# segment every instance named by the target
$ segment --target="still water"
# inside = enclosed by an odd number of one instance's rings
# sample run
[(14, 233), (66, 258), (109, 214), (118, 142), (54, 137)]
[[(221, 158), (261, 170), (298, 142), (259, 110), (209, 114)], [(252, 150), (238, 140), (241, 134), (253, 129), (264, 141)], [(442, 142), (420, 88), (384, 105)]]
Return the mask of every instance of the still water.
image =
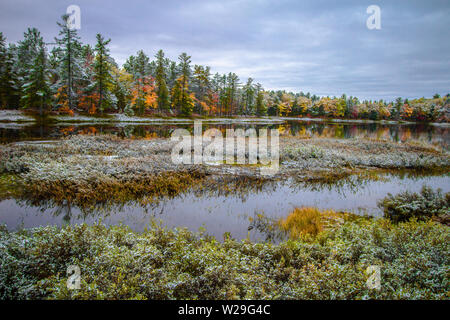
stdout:
[[(260, 190), (243, 195), (235, 194), (226, 196), (212, 193), (204, 194), (189, 192), (171, 199), (165, 199), (156, 204), (144, 206), (133, 203), (129, 203), (104, 207), (99, 206), (88, 212), (83, 211), (76, 207), (67, 205), (59, 207), (43, 204), (36, 206), (23, 201), (12, 199), (0, 201), (0, 224), (4, 224), (11, 230), (49, 225), (59, 226), (84, 222), (91, 224), (101, 221), (107, 225), (122, 223), (137, 231), (143, 231), (153, 220), (167, 227), (184, 227), (194, 231), (204, 228), (209, 235), (222, 239), (224, 233), (229, 232), (233, 238), (240, 239), (248, 237), (255, 241), (265, 239), (265, 234), (255, 228), (250, 228), (250, 218), (260, 213), (274, 219), (285, 217), (296, 207), (308, 206), (379, 216), (383, 213), (377, 206), (377, 202), (389, 193), (396, 194), (405, 190), (417, 192), (425, 185), (441, 189), (445, 192), (450, 192), (450, 175), (423, 177), (386, 175), (386, 180), (361, 182), (353, 178), (343, 183), (321, 187), (295, 184), (291, 181), (280, 181), (266, 185)], [(269, 125), (270, 128), (278, 128), (281, 134), (342, 138), (363, 137), (385, 139), (402, 142), (412, 139), (436, 143), (448, 148), (450, 140), (448, 127), (418, 125), (338, 124), (296, 121), (290, 121), (282, 124)], [(173, 130), (180, 127), (192, 130), (194, 124), (183, 124), (121, 125), (117, 126), (107, 125), (24, 126), (8, 126), (0, 127), (0, 138), (3, 143), (22, 140), (46, 140), (74, 134), (86, 133), (95, 134), (110, 133), (125, 137), (169, 137)], [(224, 129), (234, 127), (246, 128), (253, 127), (260, 128), (269, 126), (253, 125), (210, 124), (202, 126), (204, 130), (210, 127)]]
[(263, 189), (243, 196), (239, 195), (227, 196), (210, 194), (206, 195), (187, 193), (172, 199), (164, 200), (155, 205), (142, 206), (137, 204), (131, 203), (104, 208), (100, 207), (88, 212), (67, 205), (59, 207), (33, 206), (25, 202), (12, 199), (5, 200), (0, 202), (0, 223), (5, 225), (11, 230), (49, 225), (55, 225), (59, 226), (86, 222), (92, 224), (100, 220), (107, 225), (112, 225), (122, 223), (129, 226), (134, 230), (141, 231), (150, 224), (152, 220), (169, 227), (185, 227), (193, 231), (197, 231), (202, 227), (206, 229), (207, 233), (219, 239), (228, 231), (236, 240), (248, 237), (253, 240), (264, 240), (265, 235), (255, 229), (249, 231), (250, 219), (259, 213), (263, 213), (268, 217), (276, 219), (287, 216), (295, 207), (310, 206), (325, 209), (331, 208), (340, 211), (348, 211), (359, 214), (382, 215), (382, 211), (377, 206), (377, 201), (385, 197), (388, 192), (395, 194), (406, 190), (418, 192), (425, 184), (435, 189), (440, 188), (445, 192), (450, 192), (450, 176), (424, 177), (403, 177), (387, 175), (387, 181), (367, 181), (363, 183), (347, 182), (342, 185), (332, 185), (320, 188), (303, 185), (293, 186), (290, 181), (278, 182)]
[[(447, 147), (450, 143), (450, 125), (404, 124), (356, 123), (336, 123), (312, 121), (286, 121), (271, 125), (249, 124), (209, 123), (203, 123), (203, 130), (213, 127), (222, 130), (229, 128), (272, 128), (279, 128), (280, 134), (295, 135), (305, 135), (313, 137), (344, 138), (356, 138), (354, 137), (393, 140), (391, 141), (403, 142), (413, 139), (439, 144)], [(89, 123), (56, 125), (51, 126), (18, 124), (0, 123), (0, 142), (5, 143), (14, 141), (27, 140), (55, 139), (73, 134), (112, 134), (124, 137), (144, 138), (149, 137), (169, 137), (176, 128), (184, 128), (193, 131), (193, 123), (166, 123), (162, 122), (150, 125), (144, 124), (87, 124)]]

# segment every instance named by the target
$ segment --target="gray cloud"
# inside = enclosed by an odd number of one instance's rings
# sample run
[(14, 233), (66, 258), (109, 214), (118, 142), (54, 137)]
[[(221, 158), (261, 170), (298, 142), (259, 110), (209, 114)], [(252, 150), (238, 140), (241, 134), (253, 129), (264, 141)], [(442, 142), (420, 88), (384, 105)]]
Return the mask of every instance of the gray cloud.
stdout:
[[(182, 51), (191, 54), (193, 63), (210, 65), (213, 72), (236, 72), (244, 82), (249, 75), (266, 88), (310, 92), (322, 95), (354, 95), (364, 99), (392, 99), (398, 96), (408, 97), (429, 96), (435, 93), (446, 94), (450, 87), (450, 44), (447, 39), (450, 28), (450, 4), (446, 1), (377, 1), (373, 0), (335, 1), (262, 0), (148, 1), (141, 0), (127, 1), (80, 0), (76, 2), (56, 0), (39, 1), (23, 0), (3, 0), (0, 4), (0, 30), (7, 36), (9, 41), (19, 41), (27, 27), (37, 27), (49, 43), (58, 33), (56, 22), (70, 4), (81, 6), (82, 20), (81, 38), (84, 42), (93, 43), (97, 32), (111, 38), (111, 53), (120, 64), (129, 56), (141, 48), (152, 57), (160, 47), (174, 60)], [(366, 7), (375, 3), (381, 7), (381, 30), (367, 30), (366, 25)]]

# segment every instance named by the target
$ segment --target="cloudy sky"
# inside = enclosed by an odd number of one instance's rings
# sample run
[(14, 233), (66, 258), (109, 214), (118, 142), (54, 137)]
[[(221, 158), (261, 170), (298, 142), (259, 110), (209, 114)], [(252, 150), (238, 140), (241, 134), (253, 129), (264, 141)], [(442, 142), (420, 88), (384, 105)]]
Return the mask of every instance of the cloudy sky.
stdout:
[[(120, 65), (130, 55), (142, 48), (151, 57), (161, 47), (171, 59), (175, 59), (182, 51), (191, 55), (194, 64), (209, 65), (214, 73), (236, 72), (243, 83), (251, 76), (266, 89), (283, 89), (297, 92), (301, 91), (333, 96), (344, 93), (364, 99), (391, 99), (397, 97), (428, 97), (436, 93), (443, 95), (450, 91), (450, 1), (446, 0), (403, 0), (381, 1), (372, 0), (334, 1), (313, 0), (309, 1), (293, 0), (208, 0), (201, 1), (143, 0), (117, 1), (113, 0), (0, 0), (0, 29), (10, 42), (19, 41), (27, 27), (37, 27), (49, 43), (59, 31), (56, 22), (71, 4), (79, 5), (81, 11), (81, 29), (79, 33), (83, 42), (93, 44), (96, 32), (111, 38), (111, 53)], [(365, 11), (369, 5), (378, 5), (381, 9), (381, 30), (369, 30), (365, 24), (370, 15)]]

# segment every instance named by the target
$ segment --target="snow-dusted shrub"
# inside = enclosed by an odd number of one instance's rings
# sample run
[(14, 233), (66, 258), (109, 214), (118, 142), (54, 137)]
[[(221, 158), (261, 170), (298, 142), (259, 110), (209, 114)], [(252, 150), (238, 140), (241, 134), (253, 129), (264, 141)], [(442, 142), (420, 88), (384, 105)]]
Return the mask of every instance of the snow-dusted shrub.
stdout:
[(427, 220), (433, 217), (444, 222), (449, 223), (450, 221), (450, 193), (443, 194), (441, 189), (434, 190), (424, 185), (420, 193), (413, 193), (406, 191), (402, 193), (395, 195), (390, 194), (379, 202), (379, 207), (384, 210), (384, 216), (395, 222), (406, 221), (412, 218), (415, 218), (419, 220)]

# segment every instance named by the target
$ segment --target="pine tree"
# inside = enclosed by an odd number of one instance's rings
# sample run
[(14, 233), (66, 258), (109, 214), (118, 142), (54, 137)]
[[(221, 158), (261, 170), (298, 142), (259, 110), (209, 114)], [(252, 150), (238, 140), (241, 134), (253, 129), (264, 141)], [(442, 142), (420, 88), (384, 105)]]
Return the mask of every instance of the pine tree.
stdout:
[(172, 106), (177, 110), (183, 115), (188, 116), (192, 113), (194, 105), (194, 96), (187, 87), (187, 82), (182, 74), (177, 80), (172, 90)]
[(260, 84), (258, 83), (256, 87), (257, 94), (256, 103), (256, 112), (258, 116), (262, 116), (267, 114), (266, 105), (265, 107), (264, 100), (264, 96), (263, 91)]
[(398, 97), (395, 102), (395, 119), (398, 121), (400, 119), (401, 111), (403, 105), (403, 101), (401, 97)]
[(48, 84), (47, 52), (46, 51), (44, 41), (39, 46), (38, 54), (34, 60), (33, 67), (30, 69), (29, 74), (26, 78), (28, 82), (23, 89), (24, 94), (23, 99), (25, 100), (24, 107), (33, 108), (39, 107), (39, 115), (42, 116), (45, 107), (49, 104), (50, 98), (50, 88)]
[(69, 27), (69, 15), (62, 15), (62, 22), (57, 23), (60, 28), (61, 28), (59, 34), (60, 38), (55, 38), (56, 43), (60, 46), (58, 50), (59, 60), (59, 83), (57, 83), (57, 89), (64, 91), (64, 95), (67, 100), (67, 104), (70, 111), (74, 109), (76, 102), (75, 82), (81, 78), (82, 65), (81, 54), (81, 48), (82, 48), (77, 31), (78, 30)]
[(176, 82), (178, 72), (177, 67), (177, 65), (175, 61), (170, 61), (168, 64), (168, 81), (167, 83), (170, 91), (172, 89)]
[(194, 83), (195, 84), (194, 89), (195, 94), (197, 102), (197, 108), (196, 112), (202, 113), (205, 108), (209, 110), (211, 106), (211, 102), (212, 98), (210, 90), (210, 67), (204, 67), (200, 65), (195, 65), (193, 73)]
[(32, 109), (39, 109), (40, 116), (42, 115), (44, 106), (48, 104), (50, 96), (50, 89), (48, 83), (48, 72), (47, 55), (44, 41), (39, 31), (35, 28), (29, 28), (25, 34), (24, 32), (24, 40), (19, 42), (18, 51), (18, 62), (21, 90), (21, 104), (23, 108)]
[(295, 96), (292, 103), (291, 114), (292, 116), (296, 116), (300, 115), (301, 111), (300, 112), (300, 107), (298, 103), (298, 98), (296, 97)]
[(177, 80), (176, 84), (174, 85), (173, 92), (175, 96), (172, 96), (172, 105), (178, 109), (183, 115), (190, 115), (193, 109), (194, 103), (193, 95), (191, 93), (189, 89), (189, 78), (191, 73), (190, 66), (191, 61), (189, 56), (185, 53), (182, 53), (179, 57), (180, 62), (180, 66), (181, 76)]
[(239, 78), (238, 77), (235, 73), (229, 73), (227, 80), (226, 98), (227, 100), (226, 110), (228, 114), (228, 115), (232, 115), (234, 112), (234, 107), (236, 95), (238, 87)]
[(0, 107), (1, 109), (18, 107), (19, 96), (18, 87), (18, 78), (14, 66), (14, 59), (13, 48), (6, 48), (6, 39), (0, 31)]
[(134, 79), (139, 80), (137, 79), (142, 79), (150, 75), (150, 71), (149, 58), (143, 51), (144, 50), (139, 50), (141, 51), (138, 51), (136, 56), (130, 56), (124, 64), (123, 66), (125, 70), (129, 73), (133, 75)]
[(81, 77), (78, 82), (79, 86), (77, 94), (79, 96), (78, 103), (78, 107), (90, 114), (94, 114), (97, 112), (98, 102), (99, 98), (96, 90), (95, 73), (94, 66), (95, 60), (95, 56), (94, 49), (88, 44), (83, 46), (82, 45), (81, 54), (82, 64)]
[(99, 34), (96, 35), (97, 43), (95, 49), (96, 57), (95, 55), (94, 70), (95, 87), (98, 95), (98, 107), (102, 115), (109, 102), (106, 98), (109, 94), (112, 83), (111, 70), (111, 66), (107, 59), (110, 59), (109, 50), (106, 46), (110, 43), (110, 39), (106, 40)]
[(245, 108), (244, 113), (247, 115), (251, 113), (252, 113), (254, 100), (254, 96), (255, 92), (253, 84), (253, 80), (252, 78), (248, 78), (247, 82), (243, 89), (245, 105)]
[(158, 107), (160, 111), (169, 109), (170, 105), (169, 97), (169, 93), (166, 82), (165, 62), (163, 50), (159, 50), (155, 56), (157, 60), (156, 63), (156, 79), (155, 77), (156, 85), (156, 92), (158, 96)]

